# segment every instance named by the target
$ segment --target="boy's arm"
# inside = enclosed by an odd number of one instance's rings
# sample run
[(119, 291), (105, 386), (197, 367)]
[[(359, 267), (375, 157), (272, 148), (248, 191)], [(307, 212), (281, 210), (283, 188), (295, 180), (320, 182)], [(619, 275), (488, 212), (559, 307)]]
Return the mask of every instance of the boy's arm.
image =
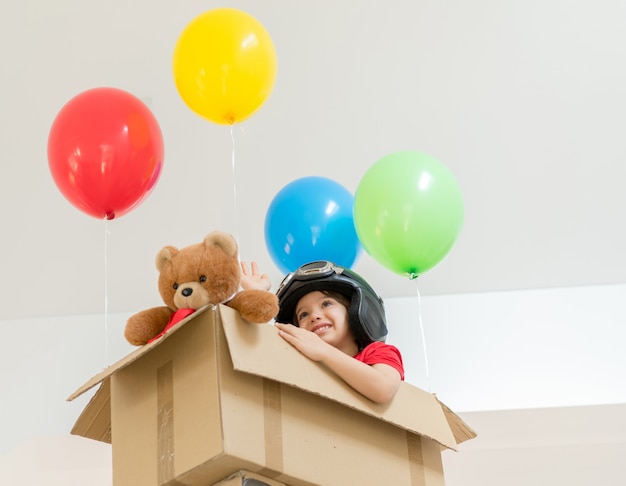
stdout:
[(329, 349), (324, 358), (320, 361), (342, 378), (349, 385), (374, 402), (383, 404), (389, 402), (395, 395), (401, 383), (401, 377), (397, 370), (386, 364), (379, 364), (369, 365), (358, 360), (327, 344)]
[(327, 343), (314, 333), (289, 324), (276, 323), (275, 325), (279, 330), (279, 334), (303, 354), (314, 361), (323, 363), (353, 388), (374, 402), (383, 404), (389, 402), (395, 395), (400, 385), (401, 377), (397, 370), (387, 364), (380, 364), (368, 365), (358, 360)]

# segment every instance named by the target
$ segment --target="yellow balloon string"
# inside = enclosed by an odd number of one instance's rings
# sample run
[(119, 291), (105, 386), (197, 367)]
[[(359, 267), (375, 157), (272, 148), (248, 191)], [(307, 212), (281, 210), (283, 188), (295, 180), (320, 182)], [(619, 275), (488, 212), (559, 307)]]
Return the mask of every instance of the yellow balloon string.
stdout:
[(109, 362), (108, 349), (109, 351), (108, 334), (109, 336), (108, 327), (108, 237), (109, 233), (108, 224), (108, 218), (106, 215), (104, 218), (104, 335), (105, 333), (104, 340), (104, 352), (105, 368)]
[(235, 158), (235, 142), (233, 124), (230, 124), (230, 131), (232, 146), (231, 160), (232, 166), (233, 193), (234, 212), (235, 214), (234, 218), (235, 226), (235, 237), (239, 246), (238, 228), (237, 213), (237, 194), (236, 181)]
[[(236, 146), (234, 132), (234, 123), (230, 125), (230, 130), (232, 145), (232, 153), (231, 157), (232, 167), (233, 192), (234, 208), (235, 237), (238, 246), (240, 246), (239, 237), (238, 215), (237, 198), (237, 186), (236, 179), (235, 148)], [(239, 126), (243, 134), (243, 127)]]
[(416, 293), (418, 301), (418, 314), (419, 326), (421, 333), (423, 349), (425, 365), (425, 369), (428, 392), (431, 392), (431, 388), (429, 367), (426, 342), (424, 329), (421, 312), (421, 299), (419, 289), (420, 288), (416, 287)]

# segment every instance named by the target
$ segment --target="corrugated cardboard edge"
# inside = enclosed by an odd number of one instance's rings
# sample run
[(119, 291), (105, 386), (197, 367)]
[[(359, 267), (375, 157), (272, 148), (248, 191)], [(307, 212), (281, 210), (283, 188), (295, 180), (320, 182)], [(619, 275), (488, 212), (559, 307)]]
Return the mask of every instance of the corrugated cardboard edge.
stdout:
[(96, 440), (107, 443), (111, 443), (111, 426), (110, 381), (106, 379), (101, 385), (82, 412), (71, 431), (71, 434), (80, 436)]
[(471, 428), (454, 412), (437, 397), (437, 399), (444, 412), (444, 414), (457, 443), (459, 444), (477, 437), (477, 433)]

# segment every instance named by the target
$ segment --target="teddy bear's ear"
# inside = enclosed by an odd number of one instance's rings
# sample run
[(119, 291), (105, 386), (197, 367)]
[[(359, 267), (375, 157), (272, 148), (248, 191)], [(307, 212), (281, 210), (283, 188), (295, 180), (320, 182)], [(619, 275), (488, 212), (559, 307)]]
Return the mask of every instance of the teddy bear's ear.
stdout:
[(157, 270), (161, 272), (165, 264), (170, 260), (177, 254), (179, 250), (175, 247), (171, 246), (166, 246), (160, 250), (156, 257), (155, 262)]
[(216, 245), (222, 249), (226, 253), (232, 257), (237, 255), (237, 249), (238, 251), (237, 243), (233, 236), (227, 233), (220, 231), (213, 231), (205, 237), (204, 242), (205, 246), (208, 247)]

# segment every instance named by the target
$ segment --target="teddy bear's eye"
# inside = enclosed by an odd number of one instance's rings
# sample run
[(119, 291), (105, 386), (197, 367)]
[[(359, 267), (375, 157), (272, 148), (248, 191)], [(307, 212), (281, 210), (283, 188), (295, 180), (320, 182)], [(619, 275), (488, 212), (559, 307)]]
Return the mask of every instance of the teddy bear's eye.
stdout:
[(173, 289), (176, 290), (177, 290), (179, 286), (178, 283), (174, 283), (173, 285)]
[(200, 282), (202, 283), (206, 282), (207, 278), (205, 275), (201, 275), (199, 279)]

